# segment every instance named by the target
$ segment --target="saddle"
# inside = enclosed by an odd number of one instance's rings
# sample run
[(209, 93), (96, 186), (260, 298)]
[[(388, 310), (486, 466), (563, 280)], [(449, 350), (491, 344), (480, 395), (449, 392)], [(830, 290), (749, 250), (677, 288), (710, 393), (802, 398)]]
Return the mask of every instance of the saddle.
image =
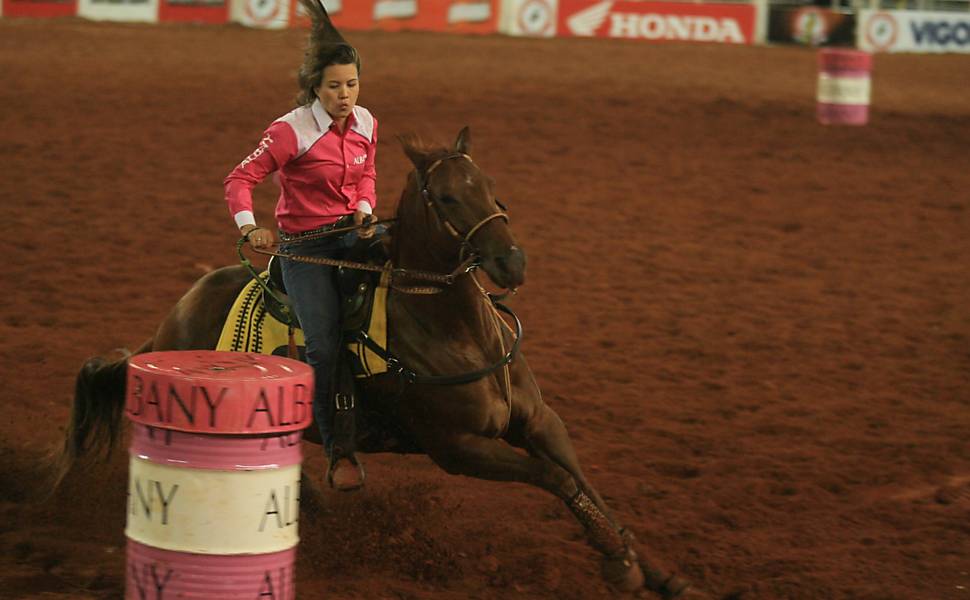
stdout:
[[(334, 438), (332, 448), (328, 449), (330, 461), (328, 480), (333, 487), (332, 476), (336, 462), (347, 457), (360, 472), (360, 482), (364, 479), (363, 469), (354, 456), (357, 448), (359, 394), (355, 380), (386, 371), (386, 363), (359, 342), (362, 332), (373, 337), (372, 321), (380, 320), (377, 336), (383, 343), (386, 332), (386, 313), (387, 273), (338, 267), (334, 275), (340, 300), (341, 350), (331, 382), (330, 395)], [(300, 327), (287, 295), (279, 261), (273, 256), (268, 266), (267, 289), (263, 291), (263, 302), (267, 311), (276, 319), (293, 329)], [(354, 262), (375, 265), (384, 265), (389, 261), (384, 241), (379, 235), (372, 239), (360, 240), (348, 250), (343, 259)]]
[(276, 256), (271, 256), (267, 267), (268, 277), (266, 281), (267, 286), (272, 293), (268, 293), (264, 288), (262, 295), (262, 301), (267, 312), (278, 321), (286, 325), (299, 329), (301, 328), (288, 296), (285, 290), (280, 262)]
[[(337, 268), (334, 276), (341, 298), (342, 348), (334, 378), (335, 386), (331, 391), (331, 409), (336, 411), (338, 400), (341, 407), (361, 406), (354, 419), (345, 430), (348, 436), (356, 428), (356, 446), (364, 451), (419, 452), (410, 435), (398, 424), (396, 398), (377, 395), (360, 398), (358, 391), (367, 378), (387, 371), (387, 362), (361, 342), (361, 332), (367, 332), (368, 339), (386, 348), (387, 319), (386, 314), (387, 281), (380, 281), (384, 273), (344, 268)], [(217, 346), (218, 350), (262, 353), (283, 356), (291, 355), (296, 345), (296, 355), (303, 361), (305, 351), (302, 330), (287, 296), (279, 261), (274, 257), (260, 277), (274, 293), (268, 294), (256, 280), (250, 281), (240, 293), (230, 311)], [(385, 238), (359, 241), (344, 258), (351, 261), (380, 265), (386, 264)], [(335, 419), (335, 429), (346, 424), (342, 419)]]
[[(382, 280), (382, 272), (340, 267), (335, 270), (335, 282), (340, 298), (340, 319), (342, 335), (342, 346), (354, 345), (362, 332), (367, 333), (372, 324), (372, 319), (385, 319), (383, 303), (375, 309), (375, 300), (382, 287), (386, 295), (387, 282)], [(266, 289), (262, 291), (262, 301), (266, 311), (276, 320), (295, 329), (301, 328), (285, 288), (280, 263), (274, 255), (270, 260), (267, 269)], [(348, 261), (379, 266), (386, 264), (389, 259), (383, 237), (376, 235), (373, 239), (360, 240), (349, 249), (344, 259)], [(351, 364), (354, 375), (358, 377), (370, 376), (386, 370), (365, 355), (363, 347), (354, 352), (358, 360)]]

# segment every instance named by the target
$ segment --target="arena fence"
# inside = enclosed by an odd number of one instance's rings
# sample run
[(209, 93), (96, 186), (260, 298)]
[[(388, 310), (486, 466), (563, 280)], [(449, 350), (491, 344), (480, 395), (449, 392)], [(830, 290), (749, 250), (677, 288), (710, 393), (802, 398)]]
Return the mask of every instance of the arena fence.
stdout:
[[(853, 46), (872, 52), (970, 52), (970, 0), (816, 0), (820, 4), (806, 4), (797, 0), (677, 1), (649, 0), (323, 0), (337, 26), (345, 30), (410, 30), (468, 34), (500, 34), (535, 37), (597, 37), (663, 42), (691, 42), (737, 44), (792, 43), (819, 46)], [(239, 23), (247, 26), (265, 28), (306, 27), (307, 21), (297, 0), (0, 0), (0, 17), (52, 17), (75, 16), (98, 20), (165, 22)]]

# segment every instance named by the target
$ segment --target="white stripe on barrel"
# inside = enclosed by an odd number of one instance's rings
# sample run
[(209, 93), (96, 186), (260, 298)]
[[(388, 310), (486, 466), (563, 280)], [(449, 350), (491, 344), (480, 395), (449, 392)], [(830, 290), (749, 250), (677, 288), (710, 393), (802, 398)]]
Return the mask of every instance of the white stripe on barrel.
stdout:
[(133, 357), (129, 363), (126, 411), (132, 422), (128, 500), (126, 598), (234, 599), (248, 597), (294, 598), (295, 592), (293, 573), (298, 538), (301, 429), (311, 423), (312, 372), (306, 364), (279, 357), (254, 354), (193, 351), (150, 353)]
[(871, 93), (871, 78), (872, 58), (870, 54), (862, 51), (847, 49), (823, 48), (818, 52), (817, 118), (820, 123), (827, 124), (863, 125), (867, 124)]

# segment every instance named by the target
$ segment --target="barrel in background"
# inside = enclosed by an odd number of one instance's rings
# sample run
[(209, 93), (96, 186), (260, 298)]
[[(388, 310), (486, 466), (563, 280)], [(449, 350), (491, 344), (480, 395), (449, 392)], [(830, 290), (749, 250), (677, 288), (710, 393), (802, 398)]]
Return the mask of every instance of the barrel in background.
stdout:
[(817, 116), (818, 122), (828, 125), (864, 125), (868, 122), (871, 88), (872, 54), (858, 50), (835, 48), (824, 48), (818, 51)]

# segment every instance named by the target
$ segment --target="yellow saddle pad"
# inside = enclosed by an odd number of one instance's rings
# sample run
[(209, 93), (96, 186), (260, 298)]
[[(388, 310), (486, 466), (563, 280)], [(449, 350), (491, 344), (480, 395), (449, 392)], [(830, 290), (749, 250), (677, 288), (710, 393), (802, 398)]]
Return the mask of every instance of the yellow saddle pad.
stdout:
[[(279, 321), (266, 310), (262, 297), (263, 289), (256, 280), (252, 280), (244, 287), (235, 300), (223, 327), (216, 350), (225, 351), (251, 352), (272, 355), (287, 355), (289, 343), (289, 329), (287, 325)], [(385, 272), (374, 292), (374, 301), (367, 335), (382, 348), (386, 348), (386, 307), (389, 273)], [(386, 372), (387, 366), (385, 361), (359, 342), (350, 342), (347, 347), (359, 362), (356, 372), (358, 377), (367, 377)], [(294, 340), (297, 346), (306, 346), (302, 329), (293, 328)], [(262, 272), (259, 277), (265, 282), (268, 277), (268, 272)]]

